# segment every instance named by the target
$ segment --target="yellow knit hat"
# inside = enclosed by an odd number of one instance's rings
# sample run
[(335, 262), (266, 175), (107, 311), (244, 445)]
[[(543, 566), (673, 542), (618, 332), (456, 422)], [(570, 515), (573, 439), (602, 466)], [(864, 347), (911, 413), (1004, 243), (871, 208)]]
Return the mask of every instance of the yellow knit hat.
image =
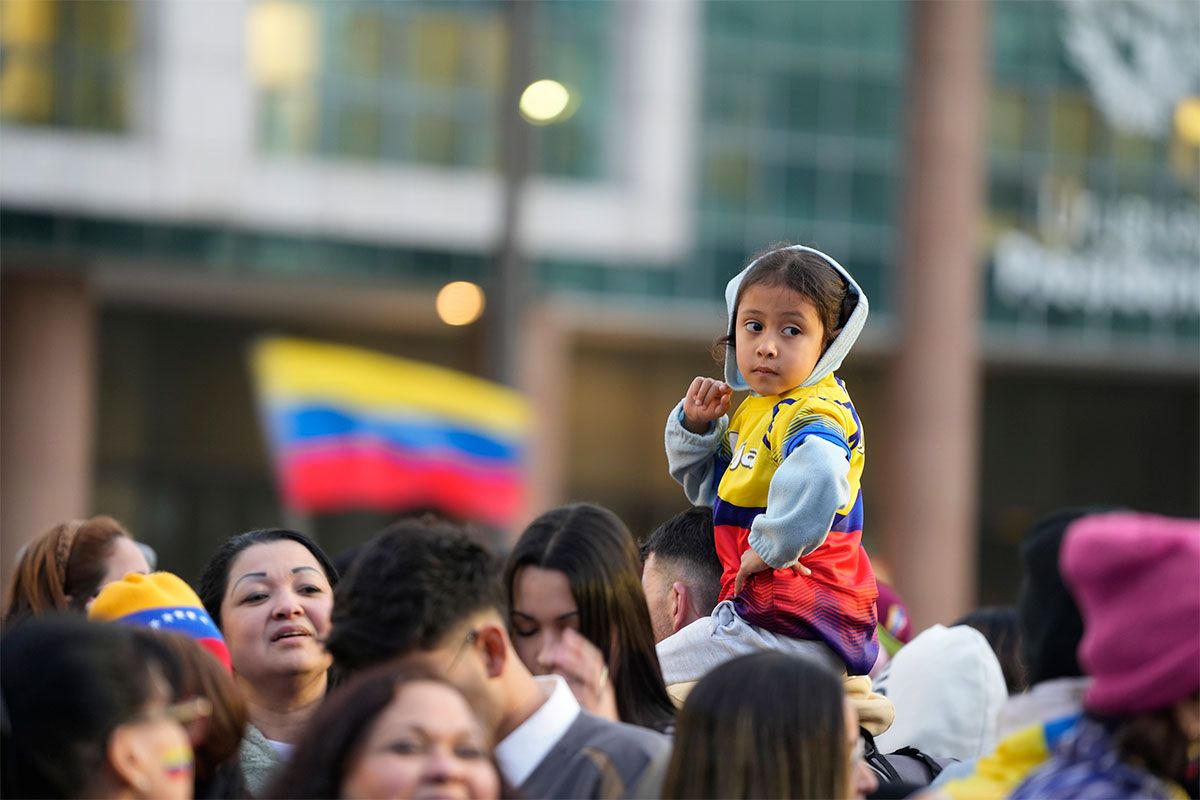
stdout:
[(199, 598), (189, 585), (179, 577), (169, 572), (155, 572), (150, 574), (130, 573), (122, 579), (105, 585), (89, 607), (88, 616), (94, 620), (146, 626), (155, 629), (185, 634), (193, 637), (223, 663), (227, 669), (231, 669), (230, 657), (223, 637), (205, 610)]

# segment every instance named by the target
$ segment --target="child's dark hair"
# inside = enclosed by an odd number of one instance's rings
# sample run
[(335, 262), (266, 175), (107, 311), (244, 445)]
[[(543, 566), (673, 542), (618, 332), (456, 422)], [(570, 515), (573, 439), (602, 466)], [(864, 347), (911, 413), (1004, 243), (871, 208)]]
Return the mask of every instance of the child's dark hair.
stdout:
[(747, 289), (756, 285), (781, 286), (793, 290), (813, 303), (824, 329), (823, 348), (827, 348), (849, 317), (857, 301), (844, 278), (821, 256), (807, 250), (795, 249), (789, 242), (779, 242), (769, 246), (755, 255), (751, 262), (756, 262), (740, 283), (728, 332), (717, 340), (718, 349), (735, 346), (735, 330), (737, 309)]

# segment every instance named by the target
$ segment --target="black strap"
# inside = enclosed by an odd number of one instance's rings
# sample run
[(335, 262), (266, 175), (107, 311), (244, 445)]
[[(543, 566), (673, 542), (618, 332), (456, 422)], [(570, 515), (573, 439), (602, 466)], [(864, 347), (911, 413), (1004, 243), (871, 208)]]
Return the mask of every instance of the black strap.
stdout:
[(923, 763), (929, 771), (931, 781), (939, 775), (944, 768), (937, 760), (913, 747), (903, 747), (894, 752), (895, 755), (905, 755), (916, 759)]
[(889, 783), (898, 782), (902, 779), (885, 757), (878, 751), (872, 735), (864, 729), (859, 729), (864, 741), (864, 760), (869, 766)]

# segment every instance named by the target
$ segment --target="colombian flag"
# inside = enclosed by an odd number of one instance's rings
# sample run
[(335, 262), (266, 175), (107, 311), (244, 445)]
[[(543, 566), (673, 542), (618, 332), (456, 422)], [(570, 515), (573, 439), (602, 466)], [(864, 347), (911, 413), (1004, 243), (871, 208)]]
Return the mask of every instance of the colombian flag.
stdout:
[(353, 348), (287, 338), (267, 338), (255, 344), (252, 357), (259, 398), (285, 504), (298, 511), (316, 513), (356, 509), (394, 512), (429, 506), (461, 518), (503, 527), (512, 523), (521, 510), (524, 491), (522, 456), (530, 420), (529, 406), (520, 394), (501, 385), (440, 367)]

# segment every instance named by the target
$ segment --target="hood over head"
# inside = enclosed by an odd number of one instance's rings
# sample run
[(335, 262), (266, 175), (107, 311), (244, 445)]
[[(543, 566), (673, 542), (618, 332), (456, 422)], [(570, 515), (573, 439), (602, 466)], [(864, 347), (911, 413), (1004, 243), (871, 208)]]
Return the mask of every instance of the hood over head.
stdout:
[[(801, 245), (790, 245), (769, 252), (755, 259), (728, 282), (725, 292), (727, 308), (727, 331), (732, 333), (738, 292), (744, 277), (762, 258), (784, 250), (802, 251), (816, 255), (830, 265), (847, 282), (847, 290), (856, 300), (853, 308), (839, 334), (828, 346), (809, 376), (800, 386), (813, 386), (838, 368), (859, 336), (868, 316), (868, 298), (847, 270), (831, 257), (816, 249)], [(724, 371), (724, 381), (737, 391), (749, 390), (749, 386), (738, 369), (732, 341), (726, 345)]]
[(876, 688), (890, 699), (895, 706), (895, 718), (891, 728), (875, 739), (880, 752), (889, 753), (906, 746), (914, 747), (933, 757), (950, 757), (962, 760), (977, 758), (992, 751), (996, 744), (998, 716), (1007, 699), (1007, 688), (999, 662), (983, 634), (971, 627), (934, 625), (917, 636), (893, 657), (886, 676), (882, 676)]

